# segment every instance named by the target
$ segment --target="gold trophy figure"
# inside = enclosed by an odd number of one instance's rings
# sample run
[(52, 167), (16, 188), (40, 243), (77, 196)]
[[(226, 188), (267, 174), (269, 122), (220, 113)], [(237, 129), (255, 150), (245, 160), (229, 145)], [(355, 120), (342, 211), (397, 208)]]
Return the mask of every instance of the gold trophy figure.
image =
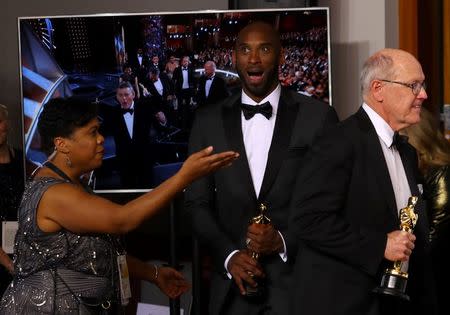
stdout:
[[(257, 282), (257, 286), (253, 287), (249, 285), (244, 283), (245, 288), (246, 292), (246, 296), (250, 297), (261, 296), (264, 291), (264, 285), (262, 279), (257, 278), (256, 279), (252, 273), (249, 273), (252, 278)], [(267, 206), (265, 204), (261, 203), (259, 207), (259, 215), (254, 217), (250, 220), (249, 224), (270, 224), (271, 221), (265, 214), (267, 210)], [(251, 257), (257, 261), (259, 260), (260, 254), (252, 251), (250, 253)], [(247, 246), (249, 243), (249, 239), (246, 240)]]
[[(409, 296), (405, 292), (409, 273), (402, 271), (402, 267), (403, 263), (400, 261), (395, 261), (392, 268), (388, 268), (383, 275), (380, 286), (373, 290), (378, 293), (395, 296), (409, 301)], [(414, 212), (415, 205), (416, 205), (419, 197), (411, 196), (408, 201), (407, 207), (401, 209), (399, 214), (400, 226), (400, 230), (412, 233), (418, 219), (418, 214)]]

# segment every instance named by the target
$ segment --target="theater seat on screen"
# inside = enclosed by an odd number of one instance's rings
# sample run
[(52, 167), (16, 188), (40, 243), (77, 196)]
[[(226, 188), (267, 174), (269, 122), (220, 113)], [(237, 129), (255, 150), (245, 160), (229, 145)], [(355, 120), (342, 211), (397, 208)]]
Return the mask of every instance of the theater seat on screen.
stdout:
[(171, 163), (159, 165), (153, 167), (152, 182), (152, 186), (155, 187), (176, 173), (181, 167), (183, 163), (184, 162), (177, 162), (175, 163)]

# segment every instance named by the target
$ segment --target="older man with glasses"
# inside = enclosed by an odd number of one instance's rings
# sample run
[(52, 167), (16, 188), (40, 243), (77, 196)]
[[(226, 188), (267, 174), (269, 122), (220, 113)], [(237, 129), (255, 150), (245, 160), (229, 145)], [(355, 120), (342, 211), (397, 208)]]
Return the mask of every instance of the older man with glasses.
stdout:
[[(295, 287), (292, 301), (293, 309), (290, 314), (317, 315), (357, 314), (364, 315), (435, 314), (435, 301), (429, 257), (428, 224), (423, 200), (419, 199), (414, 209), (419, 218), (412, 233), (400, 230), (399, 213), (409, 208), (409, 196), (420, 196), (416, 152), (406, 139), (398, 135), (399, 130), (419, 122), (422, 104), (427, 98), (424, 81), (425, 77), (420, 64), (410, 53), (396, 49), (384, 49), (372, 55), (365, 63), (360, 78), (364, 102), (359, 111), (324, 135), (305, 162), (294, 189), (289, 226), (288, 240), (296, 242), (288, 244), (288, 253), (293, 253), (295, 248), (300, 244), (295, 263)], [(402, 262), (400, 274), (407, 277), (406, 290), (376, 290), (387, 268), (392, 268), (395, 261)], [(375, 293), (374, 291), (388, 293), (392, 295)], [(410, 303), (401, 299), (410, 298)]]

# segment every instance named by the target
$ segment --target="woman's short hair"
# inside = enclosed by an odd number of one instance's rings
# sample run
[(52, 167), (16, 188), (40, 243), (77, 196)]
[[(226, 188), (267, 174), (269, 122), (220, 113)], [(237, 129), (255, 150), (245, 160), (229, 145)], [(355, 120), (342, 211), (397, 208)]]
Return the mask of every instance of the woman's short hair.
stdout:
[(84, 99), (71, 97), (69, 98), (55, 98), (46, 103), (42, 112), (39, 117), (38, 126), (38, 130), (41, 137), (41, 149), (49, 155), (54, 149), (54, 139), (57, 137), (62, 137), (69, 138), (74, 132), (77, 129), (88, 124), (93, 119), (97, 117), (98, 110), (96, 105)]

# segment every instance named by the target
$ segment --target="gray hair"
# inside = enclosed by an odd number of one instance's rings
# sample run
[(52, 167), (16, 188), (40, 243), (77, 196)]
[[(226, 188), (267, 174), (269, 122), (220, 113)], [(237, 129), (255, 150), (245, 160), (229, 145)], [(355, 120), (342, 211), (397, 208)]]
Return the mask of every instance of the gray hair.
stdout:
[(389, 53), (380, 52), (373, 55), (367, 59), (363, 66), (360, 77), (360, 82), (362, 95), (365, 96), (367, 95), (370, 89), (370, 85), (373, 80), (380, 79), (393, 79), (396, 74), (396, 68), (394, 65), (394, 59)]
[(205, 67), (207, 65), (211, 65), (215, 71), (216, 69), (216, 65), (214, 61), (208, 61), (205, 63)]

